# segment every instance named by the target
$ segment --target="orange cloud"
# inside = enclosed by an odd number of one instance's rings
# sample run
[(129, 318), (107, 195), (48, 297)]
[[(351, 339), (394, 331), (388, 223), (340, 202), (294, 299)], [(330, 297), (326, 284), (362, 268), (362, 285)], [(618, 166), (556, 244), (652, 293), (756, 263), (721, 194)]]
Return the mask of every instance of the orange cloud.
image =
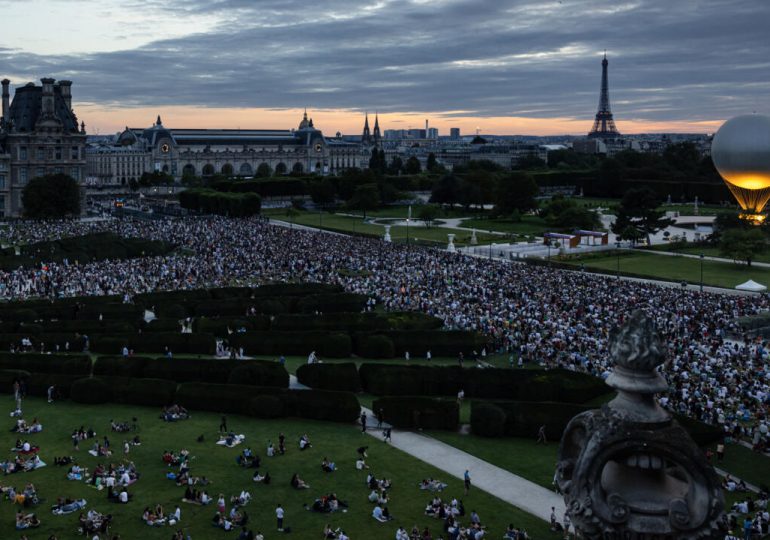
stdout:
[[(88, 134), (116, 133), (126, 127), (150, 127), (160, 113), (165, 126), (176, 128), (282, 129), (296, 128), (303, 114), (303, 109), (270, 109), (206, 108), (185, 106), (129, 108), (121, 109), (92, 104), (81, 104), (76, 108), (80, 118), (86, 121)], [(459, 127), (462, 134), (473, 134), (477, 128), (483, 134), (557, 135), (566, 134), (584, 135), (590, 128), (593, 121), (566, 117), (548, 118), (516, 117), (475, 117), (471, 114), (463, 115), (463, 111), (453, 111), (445, 113), (388, 113), (379, 115), (381, 129), (423, 128), (427, 118), (430, 126), (438, 128), (441, 135), (448, 135), (450, 127)], [(694, 133), (713, 133), (724, 120), (680, 121), (618, 120), (617, 125), (621, 133), (689, 132)], [(338, 131), (348, 135), (360, 134), (363, 126), (364, 116), (360, 111), (344, 110), (309, 110), (308, 115), (314, 119), (314, 125), (328, 136), (332, 136)], [(374, 114), (371, 110), (370, 124), (373, 128)]]

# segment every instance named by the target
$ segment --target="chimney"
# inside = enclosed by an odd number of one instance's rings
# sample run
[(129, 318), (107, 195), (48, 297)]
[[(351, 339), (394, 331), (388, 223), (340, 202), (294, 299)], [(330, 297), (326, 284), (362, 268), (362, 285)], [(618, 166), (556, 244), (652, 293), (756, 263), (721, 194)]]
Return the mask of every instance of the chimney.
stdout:
[(428, 130), (429, 126), (428, 119), (426, 119), (425, 122), (425, 134), (426, 140), (428, 137)]
[(64, 80), (57, 81), (60, 88), (60, 92), (68, 110), (70, 111), (72, 110), (71, 99), (72, 101), (71, 91), (72, 81)]
[(55, 79), (51, 78), (41, 78), (42, 88), (42, 110), (43, 116), (54, 116), (54, 92), (53, 88)]
[(9, 115), (10, 99), (9, 86), (10, 82), (8, 79), (4, 79), (1, 81), (2, 87), (2, 117), (7, 123), (9, 120)]

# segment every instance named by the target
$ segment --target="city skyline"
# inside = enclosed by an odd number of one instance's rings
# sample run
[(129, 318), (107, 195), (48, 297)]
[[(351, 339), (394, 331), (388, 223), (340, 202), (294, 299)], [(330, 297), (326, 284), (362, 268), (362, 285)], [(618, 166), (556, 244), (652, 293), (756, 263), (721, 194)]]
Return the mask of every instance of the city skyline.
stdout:
[(14, 21), (0, 39), (5, 61), (0, 66), (0, 76), (13, 80), (13, 87), (48, 76), (74, 80), (74, 108), (92, 134), (150, 125), (159, 113), (169, 127), (294, 128), (305, 106), (324, 133), (360, 134), (364, 112), (379, 112), (382, 129), (422, 128), (426, 118), (445, 135), (455, 126), (465, 133), (541, 135), (585, 134), (590, 128), (598, 100), (602, 53), (606, 47), (610, 65), (610, 91), (616, 123), (622, 134), (661, 132), (714, 132), (727, 117), (754, 111), (768, 114), (768, 45), (762, 45), (770, 8), (744, 0), (674, 4), (654, 1), (617, 4), (601, 1), (526, 2), (385, 0), (368, 7), (346, 0), (322, 2), (309, 14), (300, 2), (190, 1), (181, 6), (146, 0), (111, 5), (84, 0), (38, 0), (22, 3), (0, 0), (7, 20)]

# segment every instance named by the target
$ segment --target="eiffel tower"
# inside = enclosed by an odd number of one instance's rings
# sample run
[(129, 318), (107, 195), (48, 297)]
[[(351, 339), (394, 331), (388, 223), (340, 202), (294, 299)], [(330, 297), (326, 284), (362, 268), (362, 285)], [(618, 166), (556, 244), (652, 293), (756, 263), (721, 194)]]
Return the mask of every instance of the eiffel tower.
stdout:
[(602, 79), (599, 106), (592, 129), (587, 136), (590, 138), (618, 138), (620, 134), (615, 126), (612, 113), (610, 108), (608, 84), (608, 61), (605, 53), (602, 63)]

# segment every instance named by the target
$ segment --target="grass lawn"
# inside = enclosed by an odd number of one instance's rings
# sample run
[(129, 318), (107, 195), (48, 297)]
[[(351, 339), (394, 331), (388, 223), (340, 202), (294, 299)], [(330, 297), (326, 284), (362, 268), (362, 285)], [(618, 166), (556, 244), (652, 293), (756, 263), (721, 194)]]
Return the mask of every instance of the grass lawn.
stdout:
[(501, 232), (522, 235), (531, 235), (542, 236), (548, 228), (543, 219), (538, 216), (528, 215), (524, 215), (519, 223), (506, 219), (480, 219), (476, 218), (463, 221), (463, 226), (469, 228), (475, 228), (481, 231), (487, 231), (491, 230)]
[(557, 459), (558, 441), (553, 441), (546, 445), (536, 444), (535, 439), (513, 438), (488, 438), (443, 431), (432, 431), (428, 434), (434, 438), (529, 480), (548, 489), (553, 489), (552, 483)]
[[(278, 209), (271, 211), (264, 211), (265, 215), (284, 221), (289, 221), (301, 225), (348, 233), (360, 233), (380, 237), (384, 236), (385, 230), (384, 226), (366, 223), (360, 218), (351, 216), (325, 213), (321, 214), (316, 212), (301, 212), (291, 220), (286, 215), (285, 210)], [(469, 244), (472, 235), (471, 231), (437, 227), (425, 228), (421, 223), (408, 228), (404, 226), (395, 226), (391, 228), (391, 236), (394, 242), (405, 242), (408, 234), (410, 241), (434, 243), (445, 247), (448, 242), (448, 234), (452, 233), (456, 235), (455, 244), (459, 246)], [(501, 237), (497, 235), (491, 235), (478, 232), (477, 239), (480, 244), (501, 241)]]
[[(680, 281), (684, 280), (692, 284), (700, 282), (701, 261), (696, 258), (690, 258), (639, 252), (625, 253), (620, 256), (620, 272), (627, 272), (647, 277), (675, 281)], [(733, 288), (737, 285), (751, 279), (760, 283), (770, 283), (770, 269), (754, 267), (749, 267), (726, 262), (703, 261), (703, 278), (704, 284), (728, 288)], [(618, 267), (618, 257), (613, 254), (600, 256), (590, 256), (572, 259), (565, 261), (576, 266), (583, 264), (588, 267), (604, 270), (613, 275)]]
[[(679, 246), (676, 244), (664, 244), (654, 246), (649, 249), (656, 251), (665, 251), (698, 255), (702, 254), (708, 257), (728, 258), (721, 254), (719, 247), (715, 246), (705, 246), (684, 244), (684, 246)], [(756, 255), (755, 261), (760, 262), (770, 263), (770, 253), (761, 253)]]
[[(24, 402), (25, 418), (38, 417), (43, 424), (44, 432), (28, 436), (30, 440), (41, 448), (41, 457), (49, 466), (31, 472), (3, 477), (2, 484), (20, 489), (28, 482), (33, 482), (44, 501), (33, 510), (42, 521), (41, 527), (30, 534), (30, 538), (45, 538), (54, 533), (61, 539), (76, 538), (77, 514), (54, 516), (49, 509), (57, 497), (86, 498), (87, 508), (114, 515), (112, 534), (120, 534), (122, 539), (168, 539), (172, 533), (171, 527), (148, 527), (139, 519), (145, 506), (160, 504), (170, 513), (179, 502), (182, 510), (182, 525), (194, 539), (227, 537), (223, 531), (212, 528), (210, 521), (216, 511), (213, 506), (201, 507), (180, 502), (184, 489), (164, 477), (169, 469), (160, 461), (163, 450), (188, 448), (193, 456), (192, 471), (194, 475), (204, 475), (213, 482), (206, 490), (216, 499), (220, 492), (227, 498), (247, 488), (254, 498), (244, 509), (249, 514), (249, 527), (266, 533), (267, 538), (275, 537), (274, 507), (281, 502), (286, 513), (285, 524), (291, 527), (297, 538), (320, 537), (323, 525), (342, 526), (353, 539), (392, 539), (398, 524), (428, 526), (435, 532), (440, 529), (440, 523), (424, 516), (423, 507), (431, 497), (418, 489), (417, 482), (424, 477), (440, 478), (449, 484), (444, 496), (462, 496), (462, 483), (438, 470), (372, 438), (361, 435), (356, 426), (300, 420), (260, 420), (232, 415), (228, 417), (228, 427), (247, 436), (243, 446), (229, 449), (215, 445), (219, 414), (194, 412), (190, 420), (169, 424), (158, 419), (156, 409), (117, 405), (90, 406), (61, 401), (51, 406), (41, 399), (29, 398)], [(82, 442), (80, 451), (74, 451), (69, 437), (71, 430), (81, 425), (95, 429), (100, 437), (106, 434), (114, 447), (120, 447), (124, 435), (109, 432), (109, 419), (128, 420), (137, 416), (142, 445), (131, 450), (130, 458), (142, 476), (130, 489), (134, 499), (126, 506), (106, 501), (106, 491), (98, 491), (81, 482), (66, 480), (64, 468), (53, 466), (53, 457), (74, 454), (80, 465), (93, 469), (99, 463), (119, 463), (123, 457), (120, 452), (110, 458), (96, 458), (86, 453), (88, 441)], [(477, 509), (493, 537), (499, 537), (509, 521), (523, 526), (538, 539), (551, 537), (546, 523), (476, 489), (464, 501), (467, 509)], [(355, 448), (363, 444), (370, 446), (368, 463), (377, 477), (390, 477), (393, 482), (389, 507), (396, 520), (390, 524), (379, 524), (370, 517), (372, 506), (366, 501), (365, 472), (354, 469)], [(263, 457), (262, 471), (270, 471), (274, 483), (268, 486), (251, 482), (252, 471), (238, 467), (234, 459), (246, 445)], [(330, 491), (351, 505), (348, 512), (323, 515), (304, 510), (303, 505)], [(0, 506), (0, 538), (16, 538), (21, 534), (13, 527), (15, 507), (7, 503)], [(284, 457), (264, 458), (264, 448), (269, 440), (275, 441), (279, 432), (286, 433), (288, 451)], [(308, 490), (296, 491), (289, 486), (289, 478), (296, 471), (313, 487)], [(339, 470), (331, 474), (320, 472), (320, 461), (325, 456), (337, 463)], [(311, 450), (300, 453), (295, 441), (306, 432), (314, 445)], [(6, 432), (4, 443), (10, 449), (16, 439), (15, 433)], [(205, 442), (195, 442), (200, 433), (205, 435)]]
[[(728, 444), (725, 449), (725, 456), (723, 462), (718, 462), (715, 454), (712, 463), (716, 466), (737, 477), (755, 485), (770, 485), (770, 458), (755, 452), (738, 444)], [(709, 446), (714, 453), (716, 452), (716, 444)]]

